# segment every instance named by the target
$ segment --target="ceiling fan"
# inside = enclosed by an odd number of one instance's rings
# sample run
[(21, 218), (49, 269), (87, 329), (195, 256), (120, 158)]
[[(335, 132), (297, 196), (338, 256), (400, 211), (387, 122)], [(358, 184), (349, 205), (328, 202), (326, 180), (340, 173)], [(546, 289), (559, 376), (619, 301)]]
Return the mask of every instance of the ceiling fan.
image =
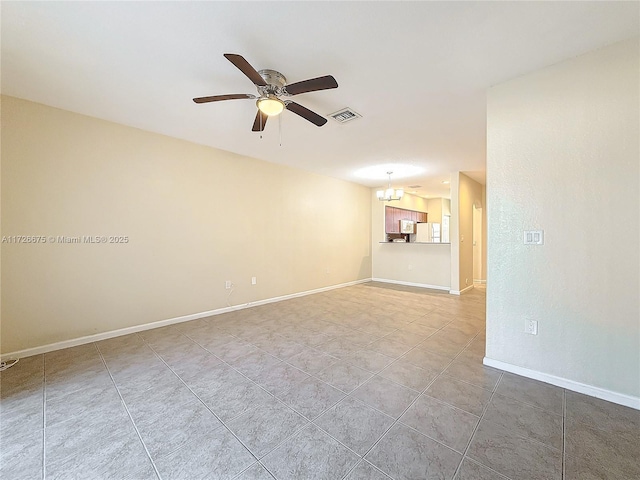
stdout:
[(285, 76), (278, 71), (267, 69), (257, 71), (249, 64), (245, 58), (237, 54), (224, 54), (224, 56), (252, 81), (257, 87), (258, 95), (248, 94), (228, 94), (194, 98), (195, 103), (206, 103), (226, 100), (241, 99), (257, 99), (256, 103), (258, 110), (253, 124), (252, 131), (263, 131), (269, 116), (276, 116), (286, 109), (298, 115), (319, 127), (327, 123), (327, 119), (301, 105), (285, 98), (304, 93), (335, 88), (339, 87), (334, 77), (329, 75), (293, 83), (287, 85)]

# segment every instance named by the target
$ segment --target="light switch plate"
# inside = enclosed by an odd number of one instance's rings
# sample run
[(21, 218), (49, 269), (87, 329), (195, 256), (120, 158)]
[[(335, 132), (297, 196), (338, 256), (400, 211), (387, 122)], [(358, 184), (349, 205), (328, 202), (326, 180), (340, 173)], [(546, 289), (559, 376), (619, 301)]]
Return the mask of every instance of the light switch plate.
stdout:
[(544, 245), (544, 230), (529, 230), (524, 232), (523, 238), (524, 244), (529, 245)]

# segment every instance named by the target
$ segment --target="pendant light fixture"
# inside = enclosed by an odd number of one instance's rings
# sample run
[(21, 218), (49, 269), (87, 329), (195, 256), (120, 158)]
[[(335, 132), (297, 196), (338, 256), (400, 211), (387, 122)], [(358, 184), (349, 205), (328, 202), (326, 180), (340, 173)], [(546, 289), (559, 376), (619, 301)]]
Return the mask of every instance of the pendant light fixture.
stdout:
[(391, 176), (393, 171), (387, 172), (388, 178), (388, 188), (385, 190), (378, 190), (376, 193), (377, 198), (381, 201), (392, 201), (399, 200), (403, 197), (404, 193), (403, 189), (396, 189), (394, 190), (391, 186)]

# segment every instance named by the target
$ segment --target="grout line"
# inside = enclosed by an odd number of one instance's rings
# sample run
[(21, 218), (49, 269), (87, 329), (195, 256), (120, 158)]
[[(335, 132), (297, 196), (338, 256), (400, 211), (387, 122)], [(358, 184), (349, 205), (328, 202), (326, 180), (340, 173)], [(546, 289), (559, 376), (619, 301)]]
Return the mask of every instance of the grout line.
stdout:
[[(153, 468), (158, 479), (162, 478), (152, 457), (147, 447), (135, 422), (127, 406), (115, 380), (97, 343), (94, 343), (97, 349), (101, 359), (105, 367), (120, 398), (122, 404), (141, 443), (150, 461)], [(137, 332), (135, 335), (137, 336)]]
[(43, 410), (42, 447), (42, 479), (45, 480), (46, 478), (46, 398), (47, 392), (46, 385), (47, 387), (46, 376), (46, 354), (43, 354), (42, 366), (43, 372)]
[(563, 389), (563, 403), (562, 426), (562, 448), (561, 452), (562, 466), (561, 474), (563, 480), (566, 476), (566, 464), (565, 460), (566, 444), (566, 389)]
[[(257, 386), (280, 404), (298, 414), (307, 422), (291, 434), (287, 435), (283, 440), (264, 454), (259, 458), (230, 430), (226, 423), (221, 420), (202, 400), (176, 372), (172, 368), (143, 336), (138, 333), (134, 335), (142, 341), (141, 345), (147, 346), (160, 360), (214, 416), (215, 418), (219, 420), (221, 425), (238, 440), (266, 471), (271, 475), (271, 472), (264, 465), (261, 460), (278, 448), (284, 443), (290, 440), (310, 425), (320, 430), (352, 452), (360, 458), (352, 468), (347, 472), (346, 476), (362, 462), (371, 463), (363, 459), (387, 434), (393, 427), (399, 423), (399, 420), (406, 412), (426, 391), (435, 381), (443, 375), (445, 371), (469, 346), (477, 337), (482, 332), (477, 332), (474, 336), (470, 338), (461, 350), (442, 370), (432, 381), (428, 383), (426, 387), (420, 391), (415, 390), (388, 379), (390, 381), (403, 387), (418, 393), (417, 397), (408, 406), (397, 418), (392, 417), (385, 413), (365, 403), (369, 407), (393, 419), (391, 426), (385, 431), (369, 450), (362, 455), (360, 455), (355, 452), (314, 423), (321, 416), (341, 403), (348, 397), (362, 403), (362, 401), (350, 395), (356, 390), (354, 388), (349, 394), (335, 387), (316, 376), (319, 372), (313, 374), (309, 374), (295, 365), (291, 365), (288, 361), (289, 358), (284, 360), (262, 349), (256, 345), (251, 343), (251, 341), (233, 334), (227, 334), (242, 342), (251, 344), (261, 351), (278, 359), (280, 362), (290, 366), (331, 387), (341, 392), (344, 396), (332, 405), (322, 411), (319, 415), (309, 418), (299, 412), (294, 408), (284, 402), (261, 385), (244, 374), (240, 371), (232, 364), (219, 357), (211, 350), (209, 350), (185, 333), (178, 327), (175, 332), (183, 336), (198, 345), (210, 354), (215, 358), (219, 359), (221, 363)], [(154, 462), (146, 446), (120, 391), (101, 351), (96, 342), (93, 343), (98, 352), (102, 361), (106, 368), (114, 385), (137, 434), (144, 447), (147, 454), (158, 477), (161, 477)], [(389, 356), (391, 363), (380, 370), (373, 372), (365, 369), (371, 376), (364, 382), (356, 387), (357, 389), (363, 384), (371, 380), (374, 376), (378, 376), (386, 368), (402, 359), (429, 338), (455, 322), (456, 318), (443, 325), (422, 341), (395, 359)], [(380, 337), (356, 328), (348, 327), (355, 332), (362, 333), (376, 337), (376, 341), (380, 340), (398, 331), (398, 327), (394, 331)], [(320, 334), (308, 327), (314, 322), (308, 323), (312, 320), (297, 323), (303, 330), (311, 332), (312, 336)], [(261, 403), (254, 404), (252, 403), (250, 408), (228, 420), (228, 422), (232, 421), (262, 405)], [(262, 323), (273, 321), (269, 319), (259, 320), (261, 321), (251, 321), (250, 327), (259, 328)], [(445, 305), (440, 307), (436, 307), (423, 315), (418, 317), (414, 322), (434, 311), (438, 309), (445, 309)], [(311, 346), (307, 344), (300, 344), (306, 349), (318, 350), (317, 346)], [(179, 446), (168, 455), (184, 447), (188, 442)], [(363, 346), (359, 346), (357, 350), (367, 350), (368, 344)], [(44, 478), (44, 437), (43, 439), (43, 480)], [(357, 303), (345, 298), (340, 300), (352, 304)], [(339, 324), (340, 323), (332, 320), (324, 320), (329, 323)], [(338, 358), (338, 360), (352, 366), (352, 364), (347, 361)], [(361, 308), (373, 308), (367, 304), (363, 304)], [(332, 336), (327, 338), (327, 342), (338, 337)], [(295, 312), (295, 315), (301, 316), (305, 312)], [(237, 474), (236, 477), (240, 476), (246, 469)], [(297, 343), (296, 341), (286, 337), (282, 337)], [(276, 334), (286, 325), (275, 332)], [(46, 389), (44, 402), (46, 403)], [(46, 388), (46, 376), (45, 378), (45, 390)], [(45, 363), (44, 355), (43, 357), (43, 363)], [(331, 310), (328, 312), (333, 312), (336, 310)], [(373, 469), (378, 469), (373, 465)], [(311, 318), (319, 317), (317, 315)], [(421, 367), (416, 365), (417, 369)], [(219, 333), (227, 333), (222, 331)], [(444, 358), (448, 357), (440, 355)], [(380, 353), (373, 350), (373, 352)], [(44, 421), (46, 425), (46, 418)], [(353, 366), (360, 368), (356, 365)], [(244, 332), (240, 334), (244, 335)]]
[(464, 459), (467, 455), (474, 437), (487, 411), (496, 392), (498, 384), (499, 384), (502, 378), (503, 374), (501, 374), (500, 378), (494, 387), (492, 391), (491, 396), (489, 400), (483, 409), (483, 411), (469, 439), (460, 463), (454, 474), (454, 479), (459, 471)]
[[(257, 456), (245, 445), (227, 425), (200, 397), (173, 369), (154, 349), (143, 337), (142, 339), (144, 343), (156, 356), (179, 380), (196, 398), (220, 423), (222, 428), (226, 430), (253, 456), (256, 461), (258, 460)], [(237, 373), (242, 374), (235, 369), (228, 363), (207, 350), (208, 352), (228, 367), (232, 368)], [(248, 412), (251, 409), (248, 409), (227, 420), (230, 422)], [(190, 442), (187, 441), (165, 456), (168, 456), (181, 449)], [(273, 396), (268, 392), (269, 395)]]
[[(466, 460), (469, 462), (473, 463), (482, 467), (483, 468), (488, 470), (498, 476), (499, 478), (498, 480), (502, 479), (503, 480), (512, 480), (511, 477), (507, 477), (507, 476), (501, 473), (500, 473), (493, 469), (488, 467), (485, 465), (471, 458), (467, 457), (463, 457), (463, 461)], [(453, 480), (457, 480), (456, 477), (453, 477)]]
[[(361, 457), (364, 461), (364, 458), (380, 441), (398, 422), (399, 424), (399, 420), (406, 412), (418, 399), (421, 395), (425, 393), (428, 388), (439, 378), (450, 365), (454, 362), (457, 357), (461, 355), (476, 338), (481, 332), (477, 332), (476, 334), (471, 337), (460, 351), (443, 369), (440, 374), (436, 375), (432, 381), (428, 383), (426, 387), (421, 391), (415, 390), (406, 386), (393, 381), (394, 380), (386, 379), (395, 384), (413, 391), (419, 393), (416, 397), (409, 405), (394, 421), (390, 426), (380, 437)], [(375, 376), (380, 375), (381, 372), (396, 362), (403, 358), (410, 352), (421, 345), (426, 339), (422, 341), (403, 354), (399, 357), (395, 358), (392, 362), (381, 370), (377, 372), (373, 373), (371, 377), (356, 388), (358, 388), (362, 385), (368, 382)], [(437, 333), (456, 320), (452, 320), (441, 327), (431, 334), (428, 338)], [(363, 402), (367, 406), (387, 416), (394, 418), (390, 416), (386, 413), (381, 411), (374, 407)], [(437, 442), (454, 451), (456, 451), (438, 441), (434, 439), (431, 439)], [(347, 395), (349, 397), (355, 399), (359, 401), (356, 397), (351, 397), (351, 393), (356, 390), (355, 389)], [(337, 441), (342, 444), (343, 443), (336, 439), (327, 432), (326, 433)], [(428, 438), (432, 438), (427, 435), (421, 432), (417, 432), (428, 437)], [(421, 367), (415, 366), (419, 369)], [(386, 335), (383, 337), (382, 338), (386, 338)], [(392, 332), (387, 335), (389, 335), (394, 332)], [(444, 355), (443, 358), (447, 358)], [(386, 378), (384, 377), (381, 376), (381, 378)], [(380, 353), (379, 351), (375, 353)], [(328, 408), (325, 412), (329, 410)], [(315, 418), (317, 419), (319, 417), (319, 416)], [(313, 424), (318, 426), (315, 423)], [(325, 430), (320, 429), (323, 431)], [(388, 357), (391, 358), (393, 357)], [(340, 360), (343, 361), (345, 360)]]
[[(432, 381), (428, 383), (428, 384), (405, 409), (395, 420), (392, 424), (378, 439), (369, 449), (363, 456), (363, 458), (371, 452), (378, 444), (388, 433), (391, 429), (399, 423), (405, 425), (404, 423), (400, 422), (400, 418), (404, 415), (433, 384), (442, 374), (455, 360), (470, 344), (474, 340), (477, 335), (468, 341), (463, 348), (444, 368)], [(421, 432), (419, 433), (454, 451), (456, 451), (452, 448), (445, 445), (441, 442), (428, 436)]]
[[(285, 360), (281, 360), (281, 363), (285, 363), (298, 370), (323, 383), (327, 384), (329, 387), (334, 388), (344, 394), (345, 396), (343, 397), (334, 404), (330, 406), (314, 417), (310, 418), (300, 412), (293, 407), (285, 403), (276, 396), (267, 390), (255, 381), (250, 378), (237, 369), (234, 365), (229, 363), (223, 359), (217, 356), (213, 351), (209, 350), (202, 345), (198, 343), (200, 346), (206, 350), (212, 355), (219, 359), (223, 363), (244, 377), (248, 380), (267, 392), (271, 396), (280, 403), (286, 407), (292, 410), (298, 414), (308, 422), (304, 425), (285, 438), (264, 454), (258, 458), (234, 433), (230, 431), (230, 430), (222, 420), (216, 416), (221, 422), (244, 447), (259, 461), (267, 456), (272, 452), (281, 446), (281, 445), (297, 435), (304, 429), (309, 427), (309, 425), (312, 425), (320, 430), (331, 438), (363, 460), (365, 455), (370, 451), (370, 449), (362, 456), (343, 443), (343, 442), (336, 438), (328, 432), (323, 429), (315, 423), (317, 419), (328, 411), (335, 407), (344, 400), (348, 397), (353, 398), (356, 397), (350, 397), (350, 393), (347, 393), (333, 386), (321, 379), (316, 376), (318, 372), (315, 374), (310, 374), (295, 366), (290, 364)], [(249, 341), (243, 339), (234, 335), (229, 334), (237, 338), (241, 341), (248, 343), (254, 346), (260, 350), (280, 360), (279, 358), (272, 355)], [(170, 367), (143, 337), (143, 340), (154, 352), (167, 367), (173, 371)], [(364, 384), (379, 373), (372, 373), (368, 371), (366, 371), (372, 375), (362, 384)], [(383, 414), (388, 417), (393, 418), (387, 414), (371, 406), (364, 404)], [(191, 390), (181, 378), (174, 372), (173, 372), (192, 392), (197, 398), (197, 394)], [(231, 421), (239, 417), (249, 410), (241, 413), (237, 416), (229, 420)], [(474, 336), (463, 349), (460, 353), (464, 350), (469, 343), (476, 337)], [(273, 473), (264, 465), (262, 466), (271, 474)], [(198, 342), (190, 337), (189, 338), (196, 343)], [(361, 462), (357, 462), (353, 468), (354, 468)], [(345, 361), (337, 357), (335, 357), (340, 361)], [(409, 388), (405, 386), (398, 384), (404, 388)], [(395, 420), (391, 427), (398, 421)], [(380, 437), (382, 438), (388, 430)], [(354, 388), (351, 393), (356, 390)], [(214, 415), (215, 413), (209, 409)], [(419, 397), (420, 393), (419, 393), (417, 398)], [(253, 409), (254, 407), (250, 408)]]
[[(534, 409), (543, 411), (550, 415), (557, 416), (557, 417), (564, 416), (564, 411), (563, 413), (559, 413), (532, 403), (530, 403), (525, 399), (520, 398), (516, 398), (504, 393), (498, 393), (498, 395), (502, 396), (523, 404)], [(505, 374), (521, 378), (527, 381), (541, 383), (548, 387), (554, 389), (558, 389), (562, 390), (563, 400), (563, 409), (564, 407), (564, 398), (566, 394), (566, 389), (553, 385), (547, 384), (541, 381), (524, 377), (520, 375), (500, 370), (493, 367), (487, 367), (500, 371), (503, 375), (500, 381), (506, 376)]]
[[(267, 390), (261, 385), (237, 369), (234, 365), (229, 363), (216, 355), (199, 344), (197, 344), (211, 355), (218, 359), (225, 365), (264, 391), (278, 403), (291, 410), (304, 419), (306, 423), (297, 429), (265, 453), (259, 457), (251, 451), (251, 450), (227, 425), (188, 385), (164, 360), (143, 337), (143, 341), (155, 354), (194, 395), (221, 423), (223, 427), (229, 431), (247, 450), (258, 462), (265, 457), (278, 448), (284, 443), (300, 433), (304, 429), (310, 425), (317, 426), (312, 422), (342, 401), (346, 396), (342, 398), (319, 414), (314, 417), (310, 418), (289, 405)], [(254, 410), (263, 404), (257, 404), (227, 420), (230, 422), (240, 417), (251, 410)], [(273, 475), (263, 463), (260, 464), (272, 475)], [(310, 376), (310, 375), (294, 366), (290, 365), (297, 369)], [(195, 340), (191, 339), (194, 343), (198, 343)], [(282, 359), (280, 363), (285, 363)], [(347, 446), (343, 444), (347, 449)], [(180, 446), (177, 450), (183, 446)]]
[(257, 461), (253, 463), (232, 477), (231, 476), (231, 480), (235, 480), (240, 478), (245, 473), (256, 465), (258, 465), (262, 467), (272, 479), (276, 480), (276, 479), (266, 467), (258, 460)]

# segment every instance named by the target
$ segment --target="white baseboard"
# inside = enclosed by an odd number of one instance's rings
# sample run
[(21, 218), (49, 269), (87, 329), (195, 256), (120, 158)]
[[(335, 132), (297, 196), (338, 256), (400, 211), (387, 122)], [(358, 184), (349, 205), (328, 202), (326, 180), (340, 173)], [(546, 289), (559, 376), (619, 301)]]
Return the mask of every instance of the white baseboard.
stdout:
[(11, 359), (27, 357), (99, 341), (143, 331), (171, 325), (252, 307), (286, 300), (368, 282), (371, 282), (371, 278), (363, 279), (301, 292), (275, 297), (234, 306), (221, 308), (153, 322), (124, 328), (116, 330), (85, 336), (21, 350), (7, 353), (0, 356), (0, 361), (5, 361)]
[(450, 292), (449, 293), (453, 295), (460, 295), (474, 288), (474, 286), (472, 285), (470, 285), (461, 290), (450, 290)]
[(483, 279), (475, 279), (473, 280), (474, 284), (486, 284), (487, 281)]
[(410, 282), (401, 281), (388, 279), (376, 278), (372, 278), (371, 281), (394, 284), (424, 288), (440, 290), (449, 291), (449, 286), (442, 286), (426, 284)]
[(636, 397), (585, 384), (564, 378), (544, 373), (493, 359), (484, 356), (483, 364), (492, 367), (522, 376), (547, 383), (573, 391), (598, 398), (635, 409), (640, 410), (640, 397)]

